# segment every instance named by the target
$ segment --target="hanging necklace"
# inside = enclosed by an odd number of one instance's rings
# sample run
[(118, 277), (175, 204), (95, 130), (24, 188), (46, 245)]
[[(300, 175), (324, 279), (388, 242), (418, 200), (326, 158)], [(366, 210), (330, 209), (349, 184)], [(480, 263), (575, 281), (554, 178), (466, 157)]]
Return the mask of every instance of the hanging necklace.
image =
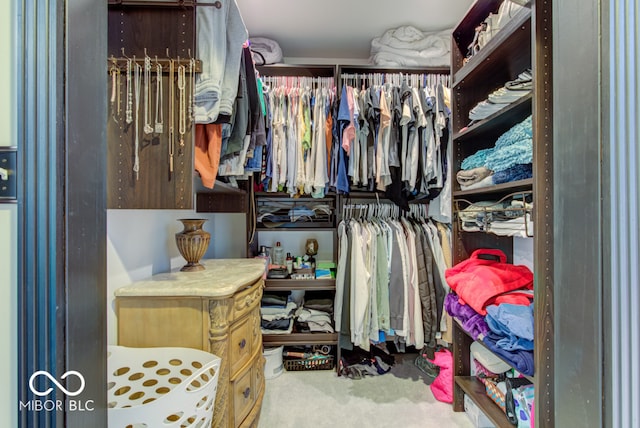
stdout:
[(174, 170), (173, 166), (174, 148), (174, 127), (175, 119), (174, 115), (175, 103), (174, 72), (175, 72), (174, 61), (170, 58), (169, 73), (169, 145), (169, 170), (171, 174)]
[(145, 134), (149, 134), (153, 133), (153, 129), (150, 124), (150, 109), (151, 73), (151, 66), (150, 57), (145, 56), (144, 63), (144, 125), (143, 130)]
[(157, 63), (156, 68), (156, 103), (155, 120), (155, 124), (154, 129), (155, 133), (159, 134), (163, 133), (164, 128), (163, 125), (163, 98), (162, 75), (162, 67), (160, 63)]
[(131, 77), (132, 69), (132, 60), (127, 58), (126, 73), (126, 82), (127, 100), (127, 104), (125, 112), (125, 122), (128, 124), (132, 123), (133, 119), (132, 114), (133, 96), (132, 87), (132, 75)]
[(189, 64), (189, 90), (188, 111), (189, 121), (191, 126), (194, 120), (193, 98), (194, 80), (194, 76), (195, 60), (191, 57)]
[(185, 89), (186, 85), (185, 78), (186, 67), (183, 65), (178, 65), (178, 80), (179, 102), (179, 133), (180, 137), (179, 142), (179, 154), (182, 155), (184, 146), (184, 135), (186, 132), (186, 112), (185, 93)]
[(112, 88), (111, 97), (110, 99), (112, 116), (115, 122), (118, 123), (118, 117), (120, 113), (120, 71), (117, 65), (113, 65), (110, 69), (111, 80)]
[(143, 74), (142, 67), (138, 64), (136, 62), (135, 67), (134, 81), (135, 101), (135, 156), (133, 170), (136, 176), (136, 180), (140, 179), (139, 178), (139, 114), (140, 92), (141, 80), (142, 72)]

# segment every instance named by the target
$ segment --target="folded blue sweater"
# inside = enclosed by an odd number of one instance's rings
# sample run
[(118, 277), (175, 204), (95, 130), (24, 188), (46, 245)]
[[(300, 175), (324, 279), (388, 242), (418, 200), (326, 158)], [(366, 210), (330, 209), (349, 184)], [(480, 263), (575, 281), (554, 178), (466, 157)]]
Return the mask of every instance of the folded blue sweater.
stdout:
[(483, 166), (495, 172), (503, 171), (517, 164), (526, 164), (533, 162), (532, 117), (530, 115), (528, 118), (514, 126), (499, 137), (493, 148), (485, 149), (480, 150), (462, 161), (461, 169), (466, 170)]

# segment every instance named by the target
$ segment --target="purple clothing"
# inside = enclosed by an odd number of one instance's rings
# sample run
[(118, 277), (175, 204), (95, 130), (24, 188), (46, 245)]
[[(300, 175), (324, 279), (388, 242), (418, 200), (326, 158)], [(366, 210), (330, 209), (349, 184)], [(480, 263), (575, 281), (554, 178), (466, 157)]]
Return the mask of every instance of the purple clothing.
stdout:
[(450, 293), (445, 297), (444, 306), (447, 313), (461, 322), (464, 330), (476, 341), (480, 335), (486, 335), (490, 330), (483, 316), (479, 314), (472, 308), (468, 305), (463, 305), (458, 302), (458, 296), (454, 293)]
[(493, 352), (511, 364), (518, 371), (526, 375), (533, 376), (534, 374), (534, 366), (533, 351), (521, 350), (509, 351), (502, 348), (496, 343), (500, 340), (504, 338), (492, 332), (489, 332), (481, 341)]

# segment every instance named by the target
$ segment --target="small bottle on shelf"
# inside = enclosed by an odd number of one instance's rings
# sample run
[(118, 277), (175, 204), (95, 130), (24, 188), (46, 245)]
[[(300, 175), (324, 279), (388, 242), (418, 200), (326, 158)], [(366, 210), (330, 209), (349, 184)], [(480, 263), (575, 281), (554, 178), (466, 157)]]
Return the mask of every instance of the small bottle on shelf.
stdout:
[(276, 244), (275, 248), (273, 250), (273, 264), (279, 266), (283, 266), (284, 264), (284, 250), (279, 240)]
[(292, 274), (293, 270), (293, 258), (291, 254), (292, 253), (287, 253), (286, 259), (285, 262), (287, 270), (289, 274)]

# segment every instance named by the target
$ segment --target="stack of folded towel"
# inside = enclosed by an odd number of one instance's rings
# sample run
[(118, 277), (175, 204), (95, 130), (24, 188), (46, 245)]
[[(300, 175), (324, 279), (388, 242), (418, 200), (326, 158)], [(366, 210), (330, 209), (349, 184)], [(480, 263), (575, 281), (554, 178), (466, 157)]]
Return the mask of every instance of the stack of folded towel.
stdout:
[(260, 65), (273, 64), (281, 62), (283, 56), (282, 51), (278, 43), (274, 40), (262, 37), (250, 37), (249, 40), (251, 50), (253, 54), (253, 58), (256, 65)]
[(412, 26), (402, 26), (395, 29), (387, 30), (381, 37), (372, 39), (371, 48), (371, 62), (376, 65), (383, 66), (448, 66), (450, 61), (451, 41), (451, 30), (436, 32), (424, 32)]

